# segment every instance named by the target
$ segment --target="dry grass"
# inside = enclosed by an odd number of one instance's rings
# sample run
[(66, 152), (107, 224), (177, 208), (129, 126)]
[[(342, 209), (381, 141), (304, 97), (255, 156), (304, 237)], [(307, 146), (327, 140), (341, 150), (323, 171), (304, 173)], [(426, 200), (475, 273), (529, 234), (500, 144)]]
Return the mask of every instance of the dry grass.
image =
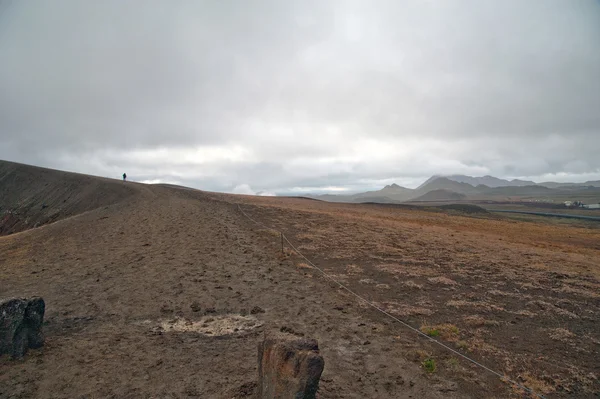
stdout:
[(445, 361), (445, 367), (449, 370), (454, 372), (458, 372), (461, 369), (459, 360), (453, 356)]
[[(536, 377), (529, 372), (525, 372), (525, 373), (517, 377), (519, 380), (523, 381), (524, 385), (531, 389), (537, 393), (548, 394), (555, 391), (554, 387), (543, 380)], [(524, 391), (519, 388), (516, 388), (523, 394), (528, 395), (528, 393)]]
[(347, 266), (346, 267), (346, 273), (350, 275), (355, 275), (360, 274), (364, 272), (364, 269), (361, 267), (355, 264), (351, 264)]
[(459, 308), (467, 307), (479, 309), (480, 311), (493, 312), (502, 312), (506, 310), (499, 306), (485, 302), (481, 301), (481, 302), (468, 301), (464, 300), (451, 300), (447, 302), (446, 301), (446, 305), (450, 307)]
[(425, 334), (432, 337), (438, 337), (444, 340), (453, 342), (454, 341), (458, 341), (460, 331), (456, 325), (446, 323), (448, 324), (430, 325), (425, 325), (421, 326), (420, 330)]
[(575, 334), (565, 328), (556, 328), (554, 329), (550, 329), (549, 332), (549, 337), (554, 340), (561, 341), (569, 341), (569, 339), (575, 337)]
[(431, 283), (435, 284), (439, 284), (449, 286), (453, 286), (460, 285), (455, 281), (453, 280), (443, 276), (438, 276), (440, 277), (434, 277), (426, 279)]
[[(489, 357), (491, 363), (511, 365), (513, 376), (529, 371), (528, 378), (541, 380), (544, 373), (559, 374), (563, 372), (555, 364), (566, 361), (582, 372), (563, 385), (574, 384), (587, 393), (600, 389), (598, 382), (580, 376), (593, 364), (594, 342), (600, 342), (600, 333), (592, 321), (600, 319), (600, 229), (588, 225), (523, 222), (490, 215), (477, 218), (389, 206), (338, 204), (299, 200), (283, 200), (275, 198), (253, 198), (255, 216), (262, 215), (261, 221), (269, 224), (269, 214), (284, 215), (287, 225), (297, 229), (291, 239), (307, 248), (309, 258), (318, 259), (347, 284), (388, 311), (413, 325), (438, 326), (440, 322), (447, 321), (461, 330), (455, 340), (458, 348)], [(577, 346), (579, 350), (563, 353), (552, 349), (564, 341)], [(531, 368), (540, 352), (547, 356), (542, 367)], [(556, 327), (557, 323), (567, 331), (579, 331), (574, 337)], [(530, 338), (532, 331), (538, 331), (535, 341)], [(427, 323), (422, 323), (422, 317), (427, 317)]]
[(501, 325), (498, 321), (494, 320), (487, 319), (479, 315), (469, 315), (463, 318), (466, 325), (477, 328), (480, 327), (489, 327)]
[(300, 262), (302, 263), (297, 263), (296, 266), (299, 269), (312, 269), (314, 268), (306, 263)]
[(434, 312), (433, 310), (428, 308), (403, 304), (396, 302), (388, 302), (380, 306), (387, 310), (389, 312), (397, 316), (431, 316)]
[(455, 345), (457, 349), (467, 350), (469, 349), (469, 345), (467, 341), (463, 340), (460, 340), (456, 342)]
[(415, 283), (414, 281), (409, 280), (407, 281), (401, 283), (401, 284), (406, 287), (415, 289), (419, 289), (419, 290), (423, 288), (423, 285)]

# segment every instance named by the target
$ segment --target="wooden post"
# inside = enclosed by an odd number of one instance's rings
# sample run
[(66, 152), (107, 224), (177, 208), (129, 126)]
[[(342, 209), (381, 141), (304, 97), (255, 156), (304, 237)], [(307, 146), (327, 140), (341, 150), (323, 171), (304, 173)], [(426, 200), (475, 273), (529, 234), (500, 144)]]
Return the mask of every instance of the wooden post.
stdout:
[(284, 233), (280, 232), (281, 238), (281, 249), (282, 253), (284, 253), (284, 249), (283, 234)]

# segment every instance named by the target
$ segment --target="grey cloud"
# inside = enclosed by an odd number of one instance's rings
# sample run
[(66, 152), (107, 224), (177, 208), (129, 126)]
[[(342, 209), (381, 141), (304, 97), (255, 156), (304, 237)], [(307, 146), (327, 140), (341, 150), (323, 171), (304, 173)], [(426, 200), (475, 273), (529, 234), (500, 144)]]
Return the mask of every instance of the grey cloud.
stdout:
[[(495, 174), (501, 177), (540, 176), (565, 172), (574, 177), (600, 176), (600, 42), (600, 3), (593, 1), (464, 1), (437, 2), (281, 1), (81, 2), (6, 2), (0, 12), (0, 158), (111, 176), (126, 170), (143, 180), (179, 181), (196, 187), (227, 191), (246, 183), (254, 191), (284, 191), (297, 187), (329, 187), (370, 188), (390, 179), (413, 184), (435, 173)], [(135, 150), (170, 150), (170, 157), (135, 157)], [(217, 148), (212, 160), (193, 159), (196, 148)], [(218, 157), (230, 148), (243, 148), (244, 155)], [(184, 162), (179, 158), (186, 149), (191, 152)]]

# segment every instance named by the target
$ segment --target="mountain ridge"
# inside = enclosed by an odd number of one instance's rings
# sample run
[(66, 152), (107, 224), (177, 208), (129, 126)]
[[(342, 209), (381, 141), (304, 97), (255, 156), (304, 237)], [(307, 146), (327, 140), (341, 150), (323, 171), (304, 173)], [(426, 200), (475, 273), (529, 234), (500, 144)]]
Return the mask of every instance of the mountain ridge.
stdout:
[(383, 202), (381, 203), (416, 201), (444, 200), (478, 200), (486, 198), (493, 198), (505, 200), (514, 197), (558, 196), (565, 196), (600, 192), (600, 181), (588, 181), (584, 183), (560, 183), (554, 182), (538, 183), (531, 181), (517, 179), (507, 180), (488, 175), (479, 177), (475, 177), (463, 175), (433, 175), (415, 189), (407, 188), (394, 183), (385, 186), (381, 189), (348, 195), (334, 195), (328, 194), (310, 197), (327, 201), (344, 202)]

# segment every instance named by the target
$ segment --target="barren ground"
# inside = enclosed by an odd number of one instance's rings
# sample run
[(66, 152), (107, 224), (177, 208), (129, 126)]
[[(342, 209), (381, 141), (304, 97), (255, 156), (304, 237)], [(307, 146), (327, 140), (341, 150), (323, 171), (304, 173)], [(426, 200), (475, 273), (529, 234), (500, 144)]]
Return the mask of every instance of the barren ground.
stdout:
[(0, 297), (39, 295), (46, 299), (45, 348), (30, 351), (22, 361), (0, 357), (0, 398), (193, 397), (250, 397), (257, 372), (257, 345), (264, 331), (281, 328), (318, 339), (325, 362), (319, 398), (351, 398), (522, 397), (520, 392), (497, 378), (434, 345), (355, 299), (322, 276), (287, 247), (282, 255), (279, 236), (251, 222), (238, 210), (238, 203), (252, 218), (283, 231), (300, 250), (320, 267), (363, 296), (425, 332), (551, 398), (566, 397), (596, 397), (600, 391), (600, 331), (600, 230), (592, 224), (572, 226), (414, 210), (372, 205), (333, 204), (299, 199), (231, 196), (170, 187), (127, 184), (129, 188), (121, 200), (33, 229), (0, 237)]

